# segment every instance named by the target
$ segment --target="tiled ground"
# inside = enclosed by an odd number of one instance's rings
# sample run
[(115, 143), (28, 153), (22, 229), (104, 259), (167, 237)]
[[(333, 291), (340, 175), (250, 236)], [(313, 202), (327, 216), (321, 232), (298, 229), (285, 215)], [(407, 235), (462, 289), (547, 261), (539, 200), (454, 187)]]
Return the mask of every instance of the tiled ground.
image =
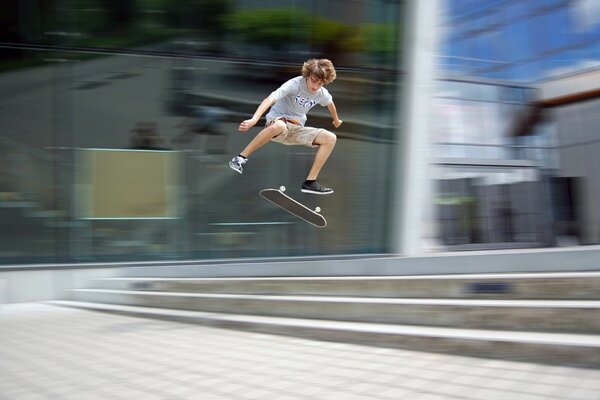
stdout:
[(144, 319), (32, 303), (0, 306), (0, 400), (66, 399), (171, 399), (234, 400), (240, 399), (291, 400), (305, 399), (316, 400), (364, 400), (521, 399), (531, 400), (556, 399), (600, 399), (600, 371), (596, 370), (464, 357), (334, 343), (219, 329), (173, 322)]

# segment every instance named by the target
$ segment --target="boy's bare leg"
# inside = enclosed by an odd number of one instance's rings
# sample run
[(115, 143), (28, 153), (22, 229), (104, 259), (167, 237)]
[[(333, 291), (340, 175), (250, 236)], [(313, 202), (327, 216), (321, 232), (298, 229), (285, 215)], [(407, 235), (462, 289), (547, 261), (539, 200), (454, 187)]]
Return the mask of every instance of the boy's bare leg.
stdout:
[(278, 120), (269, 126), (260, 131), (245, 148), (240, 154), (247, 158), (256, 150), (264, 145), (268, 142), (273, 138), (280, 134), (287, 128), (285, 122)]
[(337, 138), (336, 135), (331, 132), (327, 131), (321, 131), (312, 143), (316, 145), (320, 145), (315, 156), (315, 159), (311, 168), (308, 175), (307, 180), (316, 180), (323, 166), (327, 160), (331, 153), (336, 143)]

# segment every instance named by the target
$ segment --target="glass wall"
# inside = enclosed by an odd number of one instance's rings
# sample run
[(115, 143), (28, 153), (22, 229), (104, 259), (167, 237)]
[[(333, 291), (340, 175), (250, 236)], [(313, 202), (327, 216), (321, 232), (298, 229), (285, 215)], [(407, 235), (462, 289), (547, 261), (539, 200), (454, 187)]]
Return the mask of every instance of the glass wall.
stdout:
[[(596, 129), (591, 128), (597, 115), (592, 94), (582, 98), (582, 92), (595, 90), (595, 75), (600, 67), (600, 2), (592, 0), (492, 0), (483, 2), (470, 0), (446, 0), (437, 66), (441, 75), (433, 104), (434, 114), (432, 130), (434, 188), (428, 222), (433, 243), (447, 249), (465, 249), (584, 244), (598, 243), (598, 226), (593, 208), (597, 201), (595, 182), (583, 165), (592, 165), (596, 157), (591, 155)], [(571, 89), (562, 94), (564, 102), (577, 104), (549, 104), (547, 85), (557, 83)], [(580, 129), (587, 138), (583, 147), (566, 144)], [(577, 88), (570, 84), (568, 76), (577, 76), (585, 83), (587, 74), (589, 83)]]
[(540, 206), (542, 198), (539, 170), (533, 167), (511, 168), (494, 166), (482, 167), (455, 166), (435, 168), (436, 187), (435, 210), (438, 226), (438, 239), (441, 244), (453, 250), (470, 250), (488, 248), (506, 248), (539, 246), (545, 242), (544, 230), (546, 226), (546, 210)]
[(435, 117), (432, 126), (432, 172), (434, 188), (430, 221), (432, 243), (445, 249), (454, 250), (472, 250), (488, 248), (507, 248), (549, 245), (552, 240), (548, 234), (550, 210), (545, 191), (546, 171), (554, 166), (556, 149), (554, 136), (546, 137), (539, 135), (527, 138), (539, 140), (524, 140), (515, 136), (514, 131), (528, 111), (532, 100), (536, 95), (536, 90), (530, 87), (471, 80), (446, 79), (438, 81), (433, 107)]
[(493, 0), (484, 1), (459, 0), (449, 0), (445, 2), (447, 8), (446, 21), (447, 34), (444, 41), (440, 67), (447, 71), (464, 75), (524, 82), (533, 82), (589, 68), (600, 66), (600, 3), (595, 0)]
[[(342, 0), (314, 1), (147, 0), (110, 2), (98, 0), (5, 1), (0, 26), (0, 151), (0, 263), (105, 261), (376, 253), (386, 252), (393, 146), (402, 135), (394, 125), (401, 74), (399, 70), (403, 2), (390, 0), (356, 1), (351, 8)], [(243, 176), (230, 170), (227, 163), (260, 129), (240, 134), (238, 124), (252, 115), (259, 103), (282, 83), (299, 74), (303, 60), (315, 57), (331, 58), (338, 71), (338, 79), (329, 86), (343, 124), (337, 131), (338, 144), (318, 180), (336, 190), (335, 195), (310, 197), (299, 190), (315, 155), (315, 149), (269, 143), (253, 155)], [(329, 223), (326, 229), (318, 230), (275, 207), (258, 196), (259, 189), (286, 185), (289, 194), (313, 208), (319, 206)], [(331, 121), (326, 108), (317, 107), (308, 114), (310, 125), (330, 129)]]
[(505, 160), (518, 158), (519, 149), (513, 136), (513, 131), (534, 97), (536, 90), (530, 87), (454, 79), (437, 80), (437, 88), (433, 106), (437, 117), (433, 122), (433, 140), (435, 144), (437, 157), (464, 158), (472, 158), (492, 160)]

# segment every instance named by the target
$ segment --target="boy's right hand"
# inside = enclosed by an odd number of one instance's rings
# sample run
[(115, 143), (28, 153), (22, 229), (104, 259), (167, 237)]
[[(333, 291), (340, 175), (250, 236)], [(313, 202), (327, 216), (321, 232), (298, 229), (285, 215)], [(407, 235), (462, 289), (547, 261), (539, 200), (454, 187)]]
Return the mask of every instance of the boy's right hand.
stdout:
[(249, 120), (244, 120), (244, 121), (240, 123), (238, 130), (244, 132), (248, 131), (251, 128), (256, 124), (256, 120), (255, 122), (254, 119), (247, 119)]

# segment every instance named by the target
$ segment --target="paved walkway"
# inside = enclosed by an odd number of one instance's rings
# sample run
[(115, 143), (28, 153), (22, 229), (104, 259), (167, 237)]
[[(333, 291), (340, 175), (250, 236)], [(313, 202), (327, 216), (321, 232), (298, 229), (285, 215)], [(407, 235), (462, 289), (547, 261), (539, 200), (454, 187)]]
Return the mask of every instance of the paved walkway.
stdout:
[(0, 400), (68, 399), (160, 399), (243, 400), (247, 399), (284, 400), (355, 400), (512, 399), (536, 400), (549, 399), (600, 399), (600, 370), (593, 370), (474, 358), (316, 341), (219, 329), (187, 324), (129, 317), (32, 303), (0, 306)]

